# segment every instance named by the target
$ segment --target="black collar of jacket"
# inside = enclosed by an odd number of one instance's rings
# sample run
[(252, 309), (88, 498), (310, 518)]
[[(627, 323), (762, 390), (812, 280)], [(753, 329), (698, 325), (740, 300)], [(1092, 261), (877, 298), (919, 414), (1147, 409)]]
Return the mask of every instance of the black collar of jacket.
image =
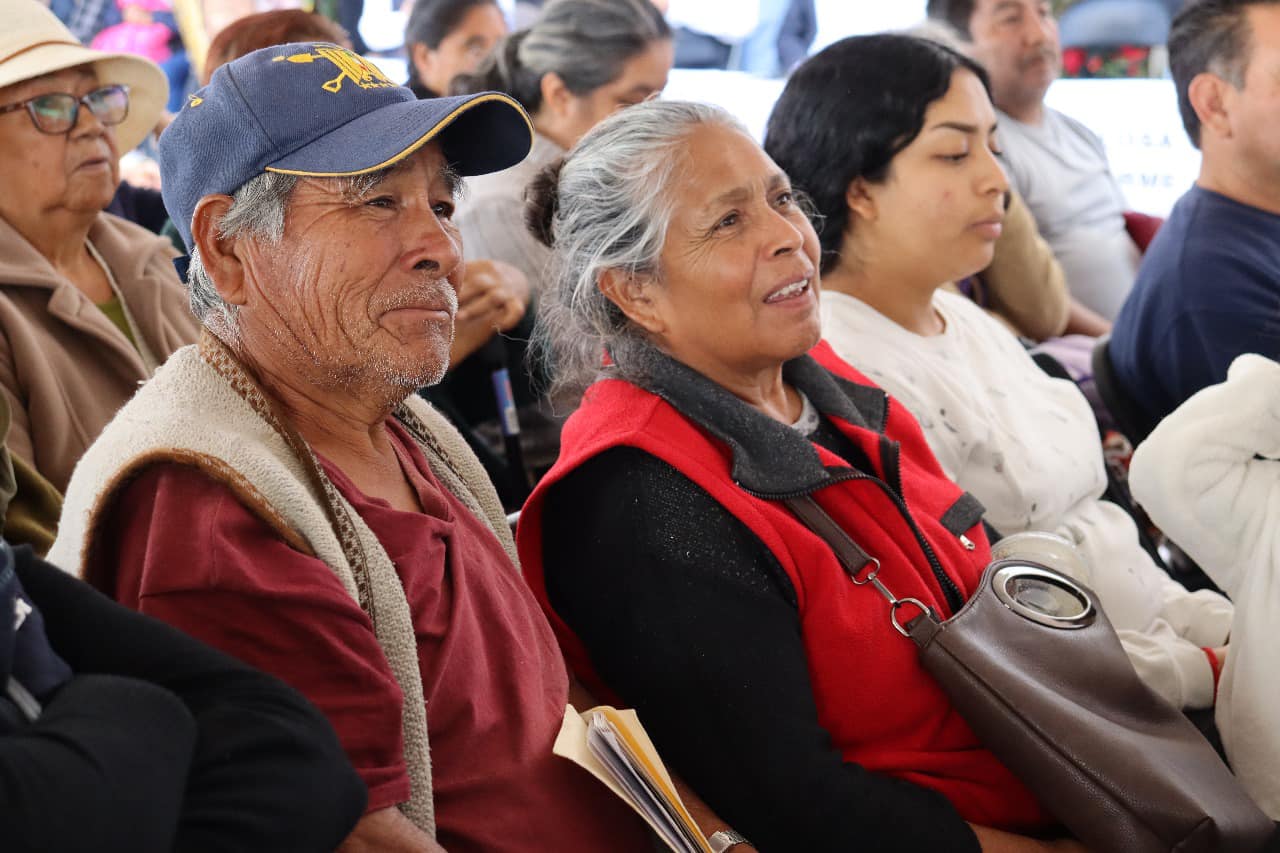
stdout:
[[(644, 379), (638, 383), (730, 447), (733, 457), (732, 478), (747, 491), (764, 496), (780, 496), (812, 492), (833, 482), (832, 473), (824, 466), (813, 444), (797, 431), (766, 416), (702, 374), (665, 355), (654, 353), (646, 366)], [(878, 433), (884, 433), (888, 400), (884, 390), (851, 382), (826, 370), (808, 354), (784, 363), (783, 378), (806, 395), (820, 413)]]

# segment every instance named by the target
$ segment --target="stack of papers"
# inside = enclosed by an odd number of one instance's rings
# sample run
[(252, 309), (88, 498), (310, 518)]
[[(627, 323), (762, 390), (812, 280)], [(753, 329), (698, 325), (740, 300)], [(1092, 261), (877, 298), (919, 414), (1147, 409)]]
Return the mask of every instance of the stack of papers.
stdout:
[(620, 711), (609, 706), (598, 706), (580, 714), (569, 705), (553, 750), (555, 754), (574, 762), (596, 777), (640, 815), (671, 850), (677, 853), (711, 853), (711, 848), (681, 800), (666, 769), (633, 710)]

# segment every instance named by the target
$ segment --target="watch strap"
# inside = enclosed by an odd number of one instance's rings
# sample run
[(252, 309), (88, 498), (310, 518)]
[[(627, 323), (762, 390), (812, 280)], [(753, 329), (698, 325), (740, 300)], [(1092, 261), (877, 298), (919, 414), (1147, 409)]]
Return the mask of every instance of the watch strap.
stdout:
[(749, 843), (745, 837), (730, 828), (729, 830), (721, 830), (712, 834), (708, 840), (713, 853), (723, 853), (736, 845)]

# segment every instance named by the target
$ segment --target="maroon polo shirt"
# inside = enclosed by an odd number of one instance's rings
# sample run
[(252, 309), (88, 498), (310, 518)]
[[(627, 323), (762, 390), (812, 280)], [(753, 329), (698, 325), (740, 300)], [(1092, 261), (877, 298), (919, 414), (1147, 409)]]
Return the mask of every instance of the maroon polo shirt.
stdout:
[[(640, 820), (585, 772), (550, 753), (568, 696), (568, 678), (560, 650), (542, 612), (492, 532), (437, 481), (417, 446), (397, 423), (388, 430), (405, 475), (424, 511), (407, 513), (362, 493), (339, 469), (322, 459), (326, 473), (380, 541), (396, 566), (412, 615), (427, 710), (438, 839), (449, 851), (652, 851)], [(291, 548), (226, 488), (193, 468), (174, 464), (150, 467), (119, 496), (97, 552), (100, 565), (117, 567), (115, 597), (126, 605), (151, 614), (295, 686), (325, 713), (369, 789), (370, 812), (408, 800), (410, 783), (402, 756), (401, 693), (366, 616), (326, 565)], [(102, 576), (90, 565), (88, 577)]]

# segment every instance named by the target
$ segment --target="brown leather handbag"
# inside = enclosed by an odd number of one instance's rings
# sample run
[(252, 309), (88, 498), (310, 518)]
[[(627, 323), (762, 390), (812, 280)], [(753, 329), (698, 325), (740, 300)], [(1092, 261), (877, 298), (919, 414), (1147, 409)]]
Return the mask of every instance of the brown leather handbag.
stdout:
[(986, 747), (1003, 761), (1076, 838), (1094, 850), (1130, 853), (1253, 853), (1262, 849), (1277, 828), (1255, 804), (1210, 745), (1182, 713), (1149, 689), (1138, 677), (1092, 592), (1066, 575), (1028, 559), (998, 559), (986, 569), (978, 589), (962, 609), (944, 622), (918, 599), (897, 599), (878, 575), (879, 565), (808, 496), (786, 501), (793, 512), (830, 545), (854, 584), (872, 587), (888, 600), (890, 625), (918, 646), (921, 660)]

